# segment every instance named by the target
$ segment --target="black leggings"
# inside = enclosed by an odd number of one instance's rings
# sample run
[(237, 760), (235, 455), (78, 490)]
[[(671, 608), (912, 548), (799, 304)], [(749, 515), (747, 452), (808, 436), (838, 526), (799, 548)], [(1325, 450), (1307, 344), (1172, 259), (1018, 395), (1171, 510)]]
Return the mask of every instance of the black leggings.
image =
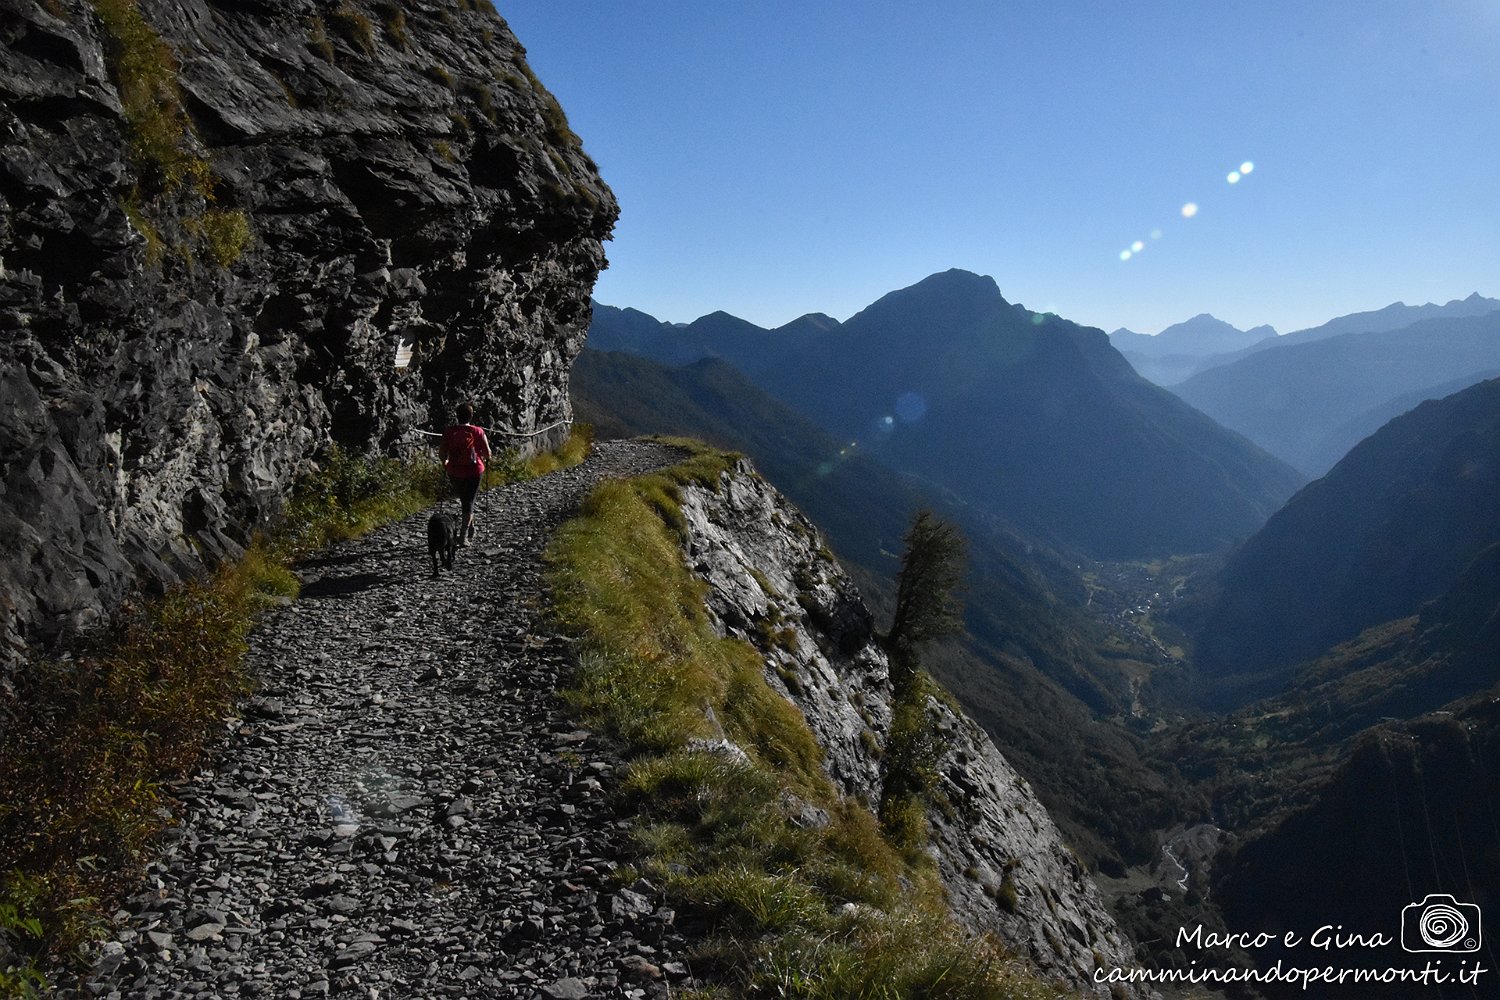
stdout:
[(461, 539), (466, 536), (472, 517), (474, 502), (481, 483), (481, 478), (449, 478), (454, 493), (460, 501), (462, 506)]

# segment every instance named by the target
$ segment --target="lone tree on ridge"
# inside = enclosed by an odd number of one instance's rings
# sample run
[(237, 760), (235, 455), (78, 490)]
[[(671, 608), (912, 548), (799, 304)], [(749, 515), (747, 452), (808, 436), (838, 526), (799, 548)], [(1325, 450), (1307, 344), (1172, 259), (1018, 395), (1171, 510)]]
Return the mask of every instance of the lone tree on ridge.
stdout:
[(926, 509), (918, 509), (905, 536), (895, 611), (884, 644), (890, 657), (893, 681), (899, 686), (909, 682), (920, 667), (916, 649), (919, 644), (955, 633), (961, 628), (962, 602), (958, 594), (963, 577), (965, 542), (957, 528)]

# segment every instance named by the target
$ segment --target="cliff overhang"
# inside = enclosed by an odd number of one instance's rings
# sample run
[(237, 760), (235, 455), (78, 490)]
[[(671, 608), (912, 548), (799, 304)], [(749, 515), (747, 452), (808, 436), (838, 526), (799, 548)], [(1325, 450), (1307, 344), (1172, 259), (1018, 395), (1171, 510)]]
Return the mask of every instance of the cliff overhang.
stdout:
[(557, 103), (526, 65), (524, 49), (488, 3), (370, 4), (354, 0), (230, 4), (199, 0), (0, 0), (0, 352), (0, 532), (10, 545), (0, 569), (0, 645), (8, 656), (99, 623), (131, 588), (168, 586), (239, 550), (330, 443), (358, 453), (421, 453), (421, 435), (460, 397), (470, 398), (501, 443), (527, 449), (556, 443), (572, 420), (566, 381), (590, 321), (590, 294), (618, 208)]

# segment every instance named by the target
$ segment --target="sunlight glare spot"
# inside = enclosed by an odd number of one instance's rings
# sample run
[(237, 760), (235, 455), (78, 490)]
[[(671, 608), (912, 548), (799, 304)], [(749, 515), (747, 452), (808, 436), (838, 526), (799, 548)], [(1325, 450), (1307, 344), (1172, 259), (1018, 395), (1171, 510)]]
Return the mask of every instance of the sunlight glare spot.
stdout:
[(895, 406), (896, 414), (904, 423), (911, 424), (921, 420), (927, 409), (927, 403), (924, 396), (920, 392), (909, 391), (902, 394), (897, 400)]
[(1185, 218), (1193, 218), (1198, 212), (1199, 206), (1194, 202), (1188, 202), (1181, 207), (1181, 215)]
[(1120, 261), (1129, 261), (1133, 255), (1131, 249), (1125, 249), (1120, 252), (1119, 257)]
[(1137, 240), (1132, 243), (1130, 248), (1133, 253), (1140, 253), (1145, 247), (1144, 241)]
[(1244, 161), (1239, 168), (1239, 173), (1242, 175), (1247, 175), (1253, 172), (1255, 164), (1251, 161)]
[(1231, 171), (1227, 176), (1228, 183), (1235, 184), (1239, 182), (1242, 176), (1239, 171)]

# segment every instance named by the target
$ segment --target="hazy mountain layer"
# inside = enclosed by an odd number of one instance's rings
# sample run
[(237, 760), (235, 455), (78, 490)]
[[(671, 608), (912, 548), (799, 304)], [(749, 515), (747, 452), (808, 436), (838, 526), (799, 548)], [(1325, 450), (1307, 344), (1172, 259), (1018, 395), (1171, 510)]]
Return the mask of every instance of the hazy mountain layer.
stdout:
[(1411, 307), (1399, 301), (1378, 310), (1355, 313), (1335, 318), (1319, 326), (1291, 332), (1271, 342), (1258, 342), (1250, 348), (1257, 351), (1275, 347), (1295, 345), (1348, 334), (1364, 334), (1398, 330), (1426, 320), (1468, 318), (1490, 315), (1500, 309), (1500, 300), (1486, 298), (1475, 292), (1463, 300), (1455, 299), (1441, 305), (1430, 303)]
[(1415, 613), (1423, 602), (1443, 594), (1479, 552), (1500, 538), (1500, 380), (1485, 382), (1438, 401), (1429, 401), (1391, 422), (1353, 449), (1328, 475), (1301, 491), (1232, 557), (1222, 575), (1222, 591), (1199, 630), (1197, 664), (1208, 676), (1245, 678), (1259, 674), (1268, 685), (1284, 684), (1297, 664), (1376, 624)]
[(1337, 425), (1325, 429), (1319, 442), (1310, 453), (1309, 468), (1331, 468), (1358, 443), (1378, 430), (1391, 420), (1405, 413), (1425, 401), (1444, 398), (1479, 382), (1500, 376), (1500, 367), (1464, 375), (1437, 385), (1424, 387), (1387, 400)]
[[(1101, 332), (1007, 303), (991, 278), (950, 270), (888, 295), (840, 326), (812, 316), (776, 331), (760, 331), (718, 313), (679, 331), (695, 351), (716, 353), (845, 442), (855, 441), (899, 469), (928, 478), (1055, 547), (1112, 559), (1220, 549), (1255, 531), (1301, 482), (1294, 471), (1136, 374)], [(636, 341), (642, 353), (670, 361), (683, 356), (666, 327)], [(630, 343), (611, 327), (614, 314), (598, 310), (593, 335), (602, 343)]]
[(1320, 341), (1265, 350), (1191, 378), (1173, 389), (1181, 398), (1313, 477), (1329, 469), (1329, 431), (1419, 390), (1448, 385), (1467, 377), (1469, 385), (1500, 367), (1500, 312), (1480, 317), (1428, 320), (1396, 331), (1344, 335)]
[(595, 302), (588, 346), (600, 352), (624, 352), (676, 367), (709, 358), (723, 359), (744, 373), (757, 377), (807, 350), (809, 341), (840, 324), (831, 317), (812, 313), (775, 330), (767, 330), (721, 311), (706, 315), (688, 324), (678, 325), (663, 322), (635, 309), (622, 309)]
[(1203, 313), (1166, 328), (1155, 336), (1140, 334), (1122, 327), (1108, 334), (1112, 344), (1128, 356), (1132, 353), (1155, 357), (1168, 355), (1205, 356), (1241, 350), (1269, 337), (1277, 337), (1277, 330), (1266, 324), (1244, 331), (1207, 313)]
[(1109, 333), (1110, 341), (1131, 364), (1138, 374), (1158, 385), (1170, 386), (1189, 378), (1204, 366), (1205, 360), (1239, 352), (1252, 345), (1277, 335), (1273, 327), (1264, 325), (1243, 331), (1206, 313), (1167, 328), (1152, 337), (1122, 328)]
[(1172, 379), (1171, 385), (1193, 375), (1235, 362), (1254, 353), (1305, 344), (1348, 334), (1364, 334), (1394, 331), (1431, 319), (1459, 319), (1490, 315), (1500, 309), (1500, 300), (1484, 298), (1476, 292), (1461, 300), (1456, 299), (1442, 305), (1430, 303), (1412, 307), (1398, 301), (1381, 309), (1338, 317), (1318, 326), (1260, 340), (1248, 347), (1228, 353), (1210, 355), (1197, 360), (1192, 369)]

